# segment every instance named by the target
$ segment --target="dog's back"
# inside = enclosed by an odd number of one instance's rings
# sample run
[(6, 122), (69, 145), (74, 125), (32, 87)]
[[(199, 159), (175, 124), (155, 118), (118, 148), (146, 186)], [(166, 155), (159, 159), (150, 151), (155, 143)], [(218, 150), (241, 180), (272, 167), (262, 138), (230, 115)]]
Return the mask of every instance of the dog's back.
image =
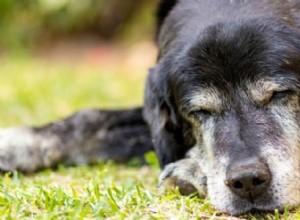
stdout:
[[(192, 37), (199, 37), (198, 33), (209, 26), (218, 24), (219, 23), (235, 23), (257, 19), (263, 20), (268, 18), (272, 19), (276, 18), (281, 19), (294, 26), (299, 28), (300, 20), (300, 1), (296, 0), (287, 1), (275, 0), (208, 0), (186, 0), (184, 1), (174, 1), (174, 7), (170, 13), (160, 13), (166, 17), (161, 17), (159, 24), (162, 24), (159, 32), (158, 45), (161, 49), (160, 54), (163, 54), (168, 48), (172, 48), (181, 39), (185, 40)], [(176, 42), (171, 41), (176, 38)], [(175, 37), (174, 35), (180, 35)]]

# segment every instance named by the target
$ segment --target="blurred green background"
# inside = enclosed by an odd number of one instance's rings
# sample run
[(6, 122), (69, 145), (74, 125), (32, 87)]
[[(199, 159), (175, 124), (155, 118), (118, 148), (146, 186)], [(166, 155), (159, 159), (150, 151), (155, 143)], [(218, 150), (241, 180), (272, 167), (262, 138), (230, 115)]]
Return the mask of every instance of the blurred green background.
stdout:
[(0, 0), (0, 47), (2, 51), (19, 48), (36, 48), (46, 43), (50, 43), (58, 39), (66, 39), (81, 36), (93, 36), (104, 41), (137, 41), (152, 36), (154, 8), (156, 1), (146, 0), (128, 0), (124, 1), (120, 0), (46, 0)]
[(154, 18), (156, 1), (147, 0), (11, 0), (0, 0), (0, 126), (12, 126), (22, 124), (43, 124), (53, 120), (65, 117), (82, 108), (125, 108), (143, 104), (143, 87), (148, 68), (155, 63), (156, 51), (153, 41), (154, 37)]

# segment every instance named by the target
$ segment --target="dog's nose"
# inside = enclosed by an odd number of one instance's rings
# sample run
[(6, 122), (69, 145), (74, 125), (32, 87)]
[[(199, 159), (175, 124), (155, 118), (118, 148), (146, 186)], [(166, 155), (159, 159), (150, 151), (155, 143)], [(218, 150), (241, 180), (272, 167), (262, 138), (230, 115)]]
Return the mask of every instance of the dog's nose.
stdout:
[(251, 202), (256, 198), (264, 194), (270, 186), (271, 176), (270, 172), (267, 165), (261, 162), (257, 159), (252, 159), (250, 160), (237, 162), (228, 167), (227, 172), (225, 183), (230, 189), (232, 192), (240, 197), (245, 199)]

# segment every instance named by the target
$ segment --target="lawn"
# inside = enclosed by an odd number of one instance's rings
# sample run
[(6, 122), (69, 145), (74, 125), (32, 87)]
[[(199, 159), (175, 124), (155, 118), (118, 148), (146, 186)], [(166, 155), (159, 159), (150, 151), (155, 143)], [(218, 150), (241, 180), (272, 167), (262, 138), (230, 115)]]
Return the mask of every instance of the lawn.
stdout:
[[(142, 167), (138, 166), (134, 160), (127, 165), (117, 165), (112, 162), (104, 163), (100, 162), (92, 166), (67, 167), (59, 166), (57, 170), (45, 170), (33, 175), (26, 175), (16, 172), (9, 174), (0, 174), (0, 219), (156, 219), (226, 219), (226, 215), (214, 211), (206, 200), (201, 200), (195, 197), (182, 197), (176, 192), (162, 192), (156, 187), (157, 177), (159, 171), (154, 153), (147, 154), (147, 159), (151, 165)], [(117, 64), (103, 67), (86, 62), (64, 62), (56, 59), (50, 60), (30, 56), (25, 58), (15, 57), (0, 60), (0, 107), (0, 127), (15, 126), (21, 124), (29, 124), (40, 125), (66, 116), (79, 109), (92, 107), (103, 108), (120, 108), (138, 105), (142, 105), (143, 84), (146, 74), (144, 67), (134, 68)], [(239, 217), (245, 219), (300, 219), (300, 212), (291, 214), (287, 211), (281, 214), (277, 212), (264, 215), (246, 215)]]

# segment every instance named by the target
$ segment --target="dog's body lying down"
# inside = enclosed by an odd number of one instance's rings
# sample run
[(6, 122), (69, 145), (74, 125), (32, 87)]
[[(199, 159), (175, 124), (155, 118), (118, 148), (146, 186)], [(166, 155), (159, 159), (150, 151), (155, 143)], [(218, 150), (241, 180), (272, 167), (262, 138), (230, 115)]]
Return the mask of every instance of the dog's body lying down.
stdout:
[(209, 196), (212, 204), (218, 209), (234, 214), (238, 214), (253, 210), (270, 210), (296, 207), (300, 202), (300, 93), (300, 1), (294, 0), (162, 0), (158, 12), (158, 28), (157, 43), (160, 50), (157, 65), (151, 69), (146, 85), (145, 104), (143, 108), (116, 112), (92, 110), (82, 111), (67, 119), (39, 128), (26, 127), (3, 130), (0, 135), (0, 168), (5, 171), (17, 169), (28, 173), (41, 168), (53, 166), (58, 163), (86, 163), (101, 158), (123, 162), (134, 156), (141, 156), (154, 147), (163, 170), (159, 182), (176, 185), (184, 195), (198, 190), (200, 196)]

